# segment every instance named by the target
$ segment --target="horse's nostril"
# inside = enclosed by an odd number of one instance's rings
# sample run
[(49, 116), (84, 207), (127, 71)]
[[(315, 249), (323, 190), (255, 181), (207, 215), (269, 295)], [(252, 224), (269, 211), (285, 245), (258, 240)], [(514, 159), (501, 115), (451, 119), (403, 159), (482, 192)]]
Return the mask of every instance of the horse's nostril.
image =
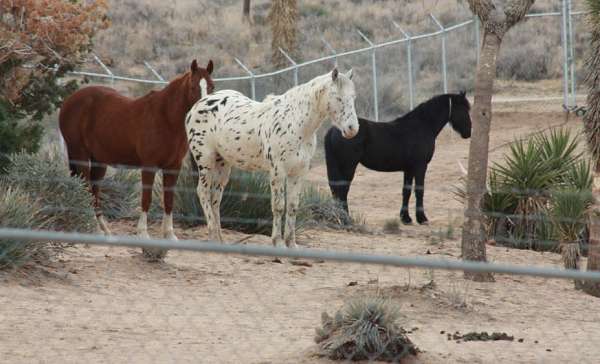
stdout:
[(348, 127), (351, 132), (353, 130), (353, 126), (351, 125)]

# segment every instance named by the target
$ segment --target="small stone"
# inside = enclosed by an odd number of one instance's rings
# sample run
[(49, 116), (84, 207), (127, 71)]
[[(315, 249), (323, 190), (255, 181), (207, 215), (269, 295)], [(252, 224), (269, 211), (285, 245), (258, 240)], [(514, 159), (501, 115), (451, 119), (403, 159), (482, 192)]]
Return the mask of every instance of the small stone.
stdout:
[(524, 341), (524, 339), (523, 338), (519, 338), (518, 341), (519, 343), (523, 343)]

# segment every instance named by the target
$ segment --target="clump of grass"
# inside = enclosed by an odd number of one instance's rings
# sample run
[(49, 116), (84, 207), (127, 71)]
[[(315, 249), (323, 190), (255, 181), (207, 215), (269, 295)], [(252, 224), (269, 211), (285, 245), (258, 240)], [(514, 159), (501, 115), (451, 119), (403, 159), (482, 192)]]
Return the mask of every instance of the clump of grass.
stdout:
[(95, 214), (92, 203), (92, 196), (83, 180), (79, 178), (70, 176), (65, 162), (59, 152), (50, 150), (45, 152), (40, 152), (36, 154), (19, 153), (10, 156), (7, 172), (3, 177), (5, 183), (12, 186), (17, 186), (24, 192), (29, 194), (32, 199), (39, 201), (39, 216), (45, 229), (61, 231), (94, 232), (96, 225)]
[(301, 198), (300, 217), (305, 225), (324, 225), (331, 228), (342, 228), (352, 226), (356, 222), (344, 209), (341, 203), (333, 198), (330, 194), (312, 185), (308, 185), (302, 193)]
[(389, 219), (384, 222), (383, 230), (385, 233), (392, 234), (396, 234), (400, 232), (400, 223), (399, 219), (395, 218), (393, 219)]
[(136, 209), (140, 202), (141, 196), (141, 185), (140, 172), (136, 170), (128, 170), (118, 169), (115, 173), (108, 176), (103, 179), (100, 184), (100, 192), (101, 208), (104, 216), (111, 219), (128, 218), (135, 215)]
[(315, 340), (319, 348), (319, 355), (335, 360), (376, 360), (397, 362), (409, 355), (417, 356), (418, 350), (406, 335), (406, 331), (396, 323), (400, 317), (399, 307), (389, 300), (379, 297), (366, 297), (351, 300), (331, 318), (325, 311), (322, 315), (322, 327), (317, 329)]
[[(31, 229), (40, 227), (42, 223), (42, 219), (39, 213), (40, 207), (39, 203), (28, 194), (15, 186), (10, 186), (5, 183), (0, 183), (0, 226), (10, 228)], [(47, 254), (48, 244), (27, 242), (11, 239), (4, 239), (0, 241), (0, 270), (10, 268), (14, 268), (42, 254)]]
[[(224, 191), (221, 206), (221, 219), (222, 227), (251, 234), (261, 234), (270, 235), (272, 226), (270, 179), (267, 172), (248, 172), (234, 169), (231, 174), (229, 182)], [(361, 227), (360, 219), (351, 217), (345, 212), (340, 203), (335, 200), (328, 194), (309, 184), (303, 191), (300, 197), (300, 205), (297, 216), (296, 228), (301, 229), (323, 225), (334, 228)], [(204, 222), (203, 211), (198, 200), (196, 189), (198, 179), (196, 169), (192, 161), (188, 159), (181, 172), (176, 189), (175, 201), (176, 219), (181, 223), (193, 226)]]

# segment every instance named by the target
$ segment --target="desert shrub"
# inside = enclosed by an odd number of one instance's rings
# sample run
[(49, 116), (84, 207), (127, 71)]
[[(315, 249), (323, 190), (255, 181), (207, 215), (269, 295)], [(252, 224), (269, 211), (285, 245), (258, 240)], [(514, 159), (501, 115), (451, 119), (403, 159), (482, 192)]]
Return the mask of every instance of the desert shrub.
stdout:
[(393, 219), (389, 219), (384, 222), (383, 231), (387, 233), (394, 234), (399, 233), (400, 231), (400, 223), (399, 219), (395, 218)]
[[(42, 219), (39, 213), (40, 206), (38, 201), (34, 200), (31, 196), (17, 187), (10, 186), (4, 182), (0, 182), (0, 227), (11, 228), (29, 229), (38, 228), (42, 223)], [(2, 239), (0, 242), (0, 270), (18, 266), (39, 255), (45, 251), (46, 245), (39, 243), (24, 242), (12, 239)]]
[(92, 197), (82, 179), (70, 176), (65, 162), (58, 151), (49, 151), (49, 152), (33, 154), (21, 153), (10, 155), (7, 173), (3, 177), (4, 182), (12, 186), (17, 186), (23, 191), (31, 195), (33, 199), (39, 201), (39, 215), (44, 228), (52, 230), (87, 232), (92, 232), (95, 228), (95, 215), (92, 205)]
[(352, 218), (344, 209), (341, 203), (333, 198), (329, 192), (325, 192), (313, 185), (307, 185), (301, 196), (299, 214), (300, 225), (312, 226), (317, 225), (324, 225), (333, 228), (342, 228), (354, 225), (358, 222)]
[[(504, 245), (520, 248), (557, 251), (558, 241), (563, 240), (564, 230), (568, 229), (574, 237), (573, 229), (577, 230), (577, 236), (584, 236), (585, 224), (583, 218), (585, 210), (591, 202), (591, 194), (592, 176), (589, 164), (577, 148), (578, 138), (565, 129), (556, 129), (545, 135), (540, 135), (525, 141), (515, 141), (501, 163), (495, 163), (489, 173), (488, 188), (482, 202), (482, 209), (486, 218), (487, 232), (489, 237)], [(464, 189), (458, 194), (464, 197)], [(577, 220), (577, 224), (571, 224), (572, 220)], [(571, 222), (564, 225), (563, 220)]]
[(101, 208), (105, 217), (114, 219), (131, 217), (135, 215), (137, 206), (140, 204), (141, 196), (141, 185), (140, 172), (136, 170), (126, 170), (118, 169), (115, 173), (105, 177), (100, 184), (100, 191)]
[(336, 360), (378, 360), (398, 362), (408, 355), (417, 355), (418, 350), (406, 335), (406, 331), (396, 323), (400, 317), (399, 307), (392, 302), (380, 297), (365, 297), (351, 300), (331, 318), (326, 312), (322, 312), (322, 328), (317, 328), (315, 340), (319, 348), (319, 355)]

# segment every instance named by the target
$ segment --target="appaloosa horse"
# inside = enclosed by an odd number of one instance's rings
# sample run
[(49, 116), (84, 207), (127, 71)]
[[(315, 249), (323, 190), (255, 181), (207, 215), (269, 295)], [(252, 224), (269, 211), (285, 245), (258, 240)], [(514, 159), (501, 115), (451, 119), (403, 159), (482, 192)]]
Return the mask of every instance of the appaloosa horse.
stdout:
[(207, 222), (210, 238), (222, 241), (220, 226), (220, 204), (224, 188), (228, 181), (232, 166), (245, 170), (261, 170), (270, 171), (271, 187), (271, 200), (273, 216), (272, 241), (275, 246), (282, 245), (282, 215), (286, 206), (285, 244), (295, 249), (295, 223), (302, 178), (308, 171), (310, 162), (316, 147), (316, 131), (328, 117), (347, 139), (358, 133), (358, 122), (355, 110), (355, 88), (351, 78), (351, 70), (346, 74), (339, 73), (337, 69), (291, 89), (279, 96), (270, 96), (263, 102), (256, 102), (233, 90), (219, 91), (199, 101), (189, 112), (185, 122), (191, 151), (199, 170), (198, 194)]
[(427, 167), (433, 156), (436, 137), (447, 123), (464, 138), (469, 138), (471, 134), (470, 104), (463, 92), (456, 94), (446, 94), (436, 96), (418, 106), (412, 111), (390, 122), (375, 122), (359, 118), (360, 131), (356, 137), (351, 140), (344, 139), (335, 128), (330, 128), (325, 137), (326, 162), (330, 188), (334, 197), (340, 201), (348, 212), (347, 196), (358, 163), (372, 170), (385, 172), (404, 171), (403, 199), (400, 215), (403, 223), (410, 224), (412, 220), (408, 211), (408, 204), (414, 179), (416, 183), (415, 191), (416, 197), (416, 216), (419, 224), (428, 223), (423, 207), (424, 183)]
[(185, 115), (195, 102), (213, 91), (214, 85), (211, 76), (214, 64), (210, 61), (205, 69), (198, 67), (196, 60), (192, 61), (190, 70), (172, 81), (160, 91), (153, 91), (135, 100), (124, 96), (113, 89), (99, 86), (87, 87), (77, 91), (65, 100), (59, 113), (59, 123), (61, 132), (66, 144), (71, 174), (81, 176), (90, 182), (99, 225), (106, 234), (111, 234), (99, 208), (99, 184), (106, 172), (107, 165), (118, 165), (142, 168), (142, 211), (138, 224), (138, 234), (143, 237), (148, 237), (147, 224), (147, 213), (151, 203), (152, 189), (156, 171), (163, 170), (164, 213), (162, 226), (164, 238), (176, 239), (172, 222), (173, 192), (183, 160), (189, 149), (184, 124)]

